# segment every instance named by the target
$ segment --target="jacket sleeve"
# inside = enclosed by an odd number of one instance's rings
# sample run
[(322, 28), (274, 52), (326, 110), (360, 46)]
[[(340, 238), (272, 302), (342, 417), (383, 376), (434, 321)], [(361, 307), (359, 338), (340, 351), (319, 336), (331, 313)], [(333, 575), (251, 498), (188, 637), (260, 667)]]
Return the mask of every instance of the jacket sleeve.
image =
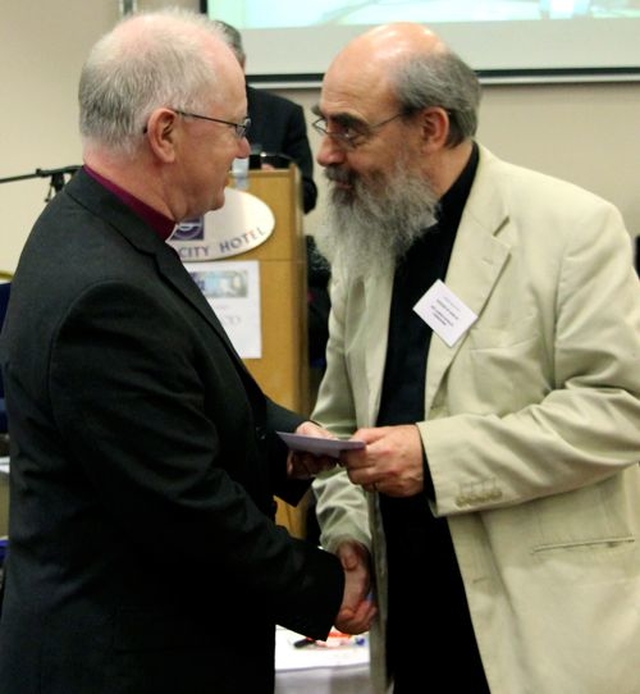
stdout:
[[(352, 389), (349, 384), (349, 377), (344, 356), (344, 326), (346, 294), (345, 285), (336, 271), (331, 283), (331, 311), (329, 317), (329, 340), (327, 346), (327, 369), (322, 381), (312, 418), (342, 438), (351, 436), (357, 427), (357, 422)], [(316, 502), (316, 514), (320, 530), (320, 544), (332, 552), (342, 540), (355, 540), (371, 549), (371, 536), (369, 527), (367, 499), (361, 487), (351, 483), (344, 469), (338, 468), (315, 478), (312, 487)]]
[[(260, 433), (256, 431), (242, 383), (225, 349), (216, 344), (213, 330), (196, 316), (190, 316), (186, 304), (152, 288), (121, 281), (108, 281), (93, 285), (75, 300), (60, 324), (51, 346), (48, 388), (57, 424), (81, 479), (115, 528), (119, 528), (147, 561), (161, 565), (168, 546), (172, 548), (173, 563), (200, 585), (216, 586), (246, 597), (272, 615), (274, 620), (298, 632), (321, 638), (331, 627), (342, 600), (344, 577), (337, 558), (289, 535), (271, 521), (268, 511), (272, 491)], [(271, 421), (276, 425), (293, 426), (298, 418), (272, 405)]]
[[(433, 408), (420, 430), (436, 493), (436, 514), (447, 515), (516, 504), (573, 490), (604, 480), (640, 460), (638, 437), (640, 426), (640, 288), (632, 264), (630, 237), (617, 210), (606, 202), (566, 184), (523, 176), (522, 185), (512, 184), (509, 201), (513, 210), (497, 239), (509, 248), (509, 257), (481, 313), (456, 354), (433, 400)], [(546, 200), (536, 207), (518, 196)]]

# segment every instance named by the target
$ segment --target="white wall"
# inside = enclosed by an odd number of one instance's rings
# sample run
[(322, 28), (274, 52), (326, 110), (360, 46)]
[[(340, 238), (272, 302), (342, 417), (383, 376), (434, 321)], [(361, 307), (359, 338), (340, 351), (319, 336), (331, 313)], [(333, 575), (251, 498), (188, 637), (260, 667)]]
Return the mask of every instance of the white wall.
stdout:
[[(119, 0), (0, 0), (0, 179), (35, 173), (36, 169), (49, 169), (82, 163), (80, 141), (77, 132), (77, 87), (81, 66), (91, 46), (100, 36), (108, 31), (119, 18)], [(35, 178), (0, 184), (0, 270), (13, 271), (31, 226), (42, 209), (49, 185), (49, 179)], [(178, 0), (171, 2), (156, 0), (139, 0), (138, 7), (144, 9), (174, 4), (198, 10), (198, 0)]]
[[(506, 85), (485, 87), (480, 122), (479, 139), (499, 156), (573, 181), (613, 201), (623, 212), (631, 235), (640, 234), (640, 83), (586, 83), (570, 85)], [(119, 16), (119, 0), (60, 0), (56, 3), (39, 0), (0, 0), (0, 179), (32, 173), (38, 168), (47, 169), (81, 163), (77, 123), (76, 89), (80, 68), (90, 47), (100, 35), (108, 31)], [(31, 226), (44, 204), (49, 180), (37, 179), (0, 184), (0, 270), (13, 271)], [(317, 89), (278, 90), (304, 106), (310, 123), (313, 117), (309, 111), (319, 98)], [(171, 4), (198, 9), (198, 0), (183, 0), (173, 3), (160, 0), (139, 0), (138, 6), (143, 9)], [(306, 231), (311, 233), (322, 221), (322, 210), (318, 209), (306, 217)], [(320, 190), (320, 207), (326, 190), (319, 167), (315, 173)], [(318, 146), (317, 136), (310, 130), (312, 149)]]

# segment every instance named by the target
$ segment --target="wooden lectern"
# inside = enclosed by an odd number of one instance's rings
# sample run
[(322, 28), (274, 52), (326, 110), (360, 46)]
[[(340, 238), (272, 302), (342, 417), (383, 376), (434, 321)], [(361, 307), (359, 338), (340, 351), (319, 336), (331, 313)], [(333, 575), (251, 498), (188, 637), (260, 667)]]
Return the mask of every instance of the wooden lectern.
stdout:
[[(261, 318), (262, 334), (262, 357), (258, 359), (243, 359), (246, 366), (266, 394), (278, 403), (305, 416), (310, 415), (307, 328), (307, 276), (300, 173), (294, 164), (287, 169), (249, 171), (248, 192), (256, 196), (268, 205), (275, 217), (275, 230), (264, 243), (233, 258), (233, 260), (258, 260), (260, 268)], [(305, 531), (306, 498), (297, 507), (293, 507), (278, 499), (277, 523), (287, 527), (293, 536), (303, 538)]]

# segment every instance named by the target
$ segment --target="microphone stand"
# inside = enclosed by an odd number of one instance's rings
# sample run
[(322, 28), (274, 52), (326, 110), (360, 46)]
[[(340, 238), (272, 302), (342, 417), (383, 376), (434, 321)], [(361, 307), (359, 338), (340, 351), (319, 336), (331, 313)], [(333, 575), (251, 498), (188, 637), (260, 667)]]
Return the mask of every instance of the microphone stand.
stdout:
[(34, 173), (21, 175), (0, 179), (0, 184), (22, 180), (37, 178), (50, 178), (50, 184), (48, 193), (45, 202), (49, 202), (54, 195), (61, 191), (66, 183), (65, 178), (66, 175), (71, 176), (77, 172), (81, 167), (78, 165), (72, 165), (70, 166), (53, 169), (36, 169)]

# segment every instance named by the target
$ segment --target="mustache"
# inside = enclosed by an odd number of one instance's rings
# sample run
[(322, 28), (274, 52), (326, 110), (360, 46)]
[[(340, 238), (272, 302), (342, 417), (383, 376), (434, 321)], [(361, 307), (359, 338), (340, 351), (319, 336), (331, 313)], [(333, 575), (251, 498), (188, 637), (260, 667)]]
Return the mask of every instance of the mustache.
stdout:
[(328, 165), (324, 171), (325, 178), (329, 181), (345, 184), (353, 184), (355, 177), (351, 172), (336, 165)]

